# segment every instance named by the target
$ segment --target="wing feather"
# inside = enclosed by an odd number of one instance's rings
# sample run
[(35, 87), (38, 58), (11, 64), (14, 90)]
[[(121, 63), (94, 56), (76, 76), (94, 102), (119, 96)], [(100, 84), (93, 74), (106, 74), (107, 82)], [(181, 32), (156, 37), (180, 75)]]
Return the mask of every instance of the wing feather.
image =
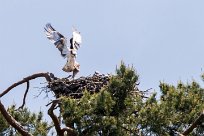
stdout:
[(61, 53), (61, 56), (66, 57), (68, 55), (67, 42), (66, 38), (60, 33), (53, 28), (50, 23), (47, 23), (44, 28), (45, 30), (45, 34), (48, 39), (53, 43), (54, 43), (54, 44), (58, 49)]
[(79, 49), (81, 42), (82, 44), (82, 38), (80, 32), (79, 33), (76, 29), (74, 30), (72, 36), (73, 34), (72, 46), (73, 44), (74, 48), (78, 50), (78, 47)]

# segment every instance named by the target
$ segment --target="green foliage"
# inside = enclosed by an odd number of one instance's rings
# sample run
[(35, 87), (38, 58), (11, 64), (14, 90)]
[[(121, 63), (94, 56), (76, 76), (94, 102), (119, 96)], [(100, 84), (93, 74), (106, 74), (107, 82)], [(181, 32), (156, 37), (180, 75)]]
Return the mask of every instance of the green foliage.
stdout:
[[(199, 84), (194, 81), (191, 83), (186, 85), (181, 82), (179, 82), (177, 86), (169, 85), (165, 83), (160, 83), (160, 85), (161, 95), (160, 100), (156, 100), (155, 95), (153, 95), (146, 101), (146, 105), (142, 111), (140, 111), (140, 118), (143, 118), (141, 130), (142, 128), (144, 136), (145, 135), (149, 134), (154, 135), (162, 135), (166, 136), (173, 135), (177, 132), (182, 132), (188, 128), (201, 113), (203, 111), (204, 107), (204, 89), (200, 88)], [(201, 123), (191, 134), (191, 135), (195, 135), (197, 136), (204, 133), (204, 129)]]
[[(164, 83), (160, 83), (160, 99), (156, 99), (156, 93), (153, 93), (149, 98), (145, 99), (138, 95), (133, 93), (137, 87), (138, 77), (133, 67), (126, 67), (124, 63), (121, 63), (121, 66), (116, 71), (116, 75), (114, 75), (110, 81), (109, 85), (101, 90), (100, 93), (92, 95), (85, 91), (84, 96), (79, 100), (67, 98), (63, 98), (63, 102), (61, 108), (64, 121), (66, 125), (75, 129), (79, 135), (88, 135), (121, 136), (119, 135), (127, 136), (131, 135), (152, 136), (156, 135), (169, 136), (176, 135), (176, 133), (182, 133), (200, 114), (200, 113), (204, 108), (204, 90), (194, 81), (189, 84), (184, 84), (180, 82), (175, 86)], [(204, 133), (202, 123), (190, 135), (198, 135)]]
[[(21, 125), (25, 128), (31, 133), (34, 135), (48, 136), (47, 135), (47, 134), (49, 131), (49, 126), (47, 122), (43, 121), (43, 113), (41, 111), (37, 113), (32, 113), (26, 108), (24, 108), (20, 110), (16, 110), (16, 106), (14, 105), (9, 108), (8, 107), (8, 111), (14, 119), (21, 123)], [(20, 136), (20, 134), (13, 128), (7, 124), (3, 117), (1, 118), (2, 115), (0, 113), (0, 123), (1, 121), (3, 122), (4, 120), (4, 124), (2, 123), (1, 131), (0, 132), (1, 135)]]
[(2, 131), (3, 133), (9, 126), (6, 122), (6, 121), (1, 113), (0, 114), (0, 135), (3, 135)]
[(131, 91), (135, 91), (134, 90), (136, 86), (136, 82), (138, 81), (138, 76), (133, 68), (134, 67), (126, 67), (124, 63), (122, 61), (120, 68), (115, 70), (117, 75), (112, 77), (112, 79), (107, 89), (107, 91), (111, 93), (112, 95), (113, 100), (117, 103), (116, 104), (114, 107), (113, 114), (116, 115), (117, 115), (123, 111), (126, 107), (125, 103), (124, 103), (126, 98), (127, 98)]
[[(92, 96), (87, 92), (86, 91), (84, 95), (80, 100), (76, 100), (68, 98), (64, 98), (63, 101), (62, 107), (63, 111), (63, 117), (67, 126), (74, 127), (76, 128), (80, 135), (84, 135), (85, 131), (84, 130), (89, 131), (85, 133), (87, 133), (95, 135), (95, 129), (106, 129), (99, 125), (103, 123), (107, 125), (110, 125), (115, 122), (114, 118), (110, 117), (109, 115), (112, 110), (112, 106), (114, 105), (114, 101), (111, 98), (109, 93), (105, 91), (101, 91), (99, 94), (93, 95)], [(95, 124), (94, 126), (92, 125)]]

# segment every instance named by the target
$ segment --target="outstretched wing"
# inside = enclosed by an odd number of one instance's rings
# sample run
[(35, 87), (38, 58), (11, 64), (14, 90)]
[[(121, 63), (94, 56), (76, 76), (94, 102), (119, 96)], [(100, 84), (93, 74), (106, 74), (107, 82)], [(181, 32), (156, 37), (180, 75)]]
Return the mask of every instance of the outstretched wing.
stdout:
[(72, 45), (74, 49), (78, 50), (78, 47), (79, 49), (81, 42), (82, 44), (82, 40), (80, 32), (78, 32), (75, 28), (73, 31), (72, 37), (73, 36), (70, 42), (71, 42), (71, 47)]
[(64, 36), (58, 32), (52, 27), (50, 23), (47, 23), (45, 27), (44, 26), (45, 32), (45, 33), (47, 37), (56, 47), (61, 52), (61, 56), (66, 57), (68, 55), (67, 42), (66, 38)]

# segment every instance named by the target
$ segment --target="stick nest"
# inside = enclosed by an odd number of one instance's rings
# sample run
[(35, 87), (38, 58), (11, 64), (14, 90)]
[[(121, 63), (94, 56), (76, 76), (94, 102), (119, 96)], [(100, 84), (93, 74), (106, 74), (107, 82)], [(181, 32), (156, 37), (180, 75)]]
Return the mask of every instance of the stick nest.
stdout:
[(83, 95), (83, 91), (86, 90), (91, 93), (91, 94), (96, 93), (100, 91), (102, 87), (107, 86), (110, 80), (111, 76), (109, 75), (100, 74), (96, 72), (91, 76), (85, 77), (81, 77), (77, 79), (70, 79), (69, 77), (65, 78), (56, 78), (51, 72), (50, 76), (52, 80), (49, 82), (48, 87), (49, 88), (54, 92), (57, 98), (61, 96), (66, 96), (77, 99), (81, 98)]

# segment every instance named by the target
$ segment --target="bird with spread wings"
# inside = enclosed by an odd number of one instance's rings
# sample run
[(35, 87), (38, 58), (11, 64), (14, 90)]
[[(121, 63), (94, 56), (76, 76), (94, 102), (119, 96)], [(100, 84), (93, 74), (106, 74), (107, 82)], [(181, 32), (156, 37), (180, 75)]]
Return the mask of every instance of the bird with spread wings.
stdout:
[(47, 23), (45, 27), (44, 26), (45, 32), (45, 33), (47, 37), (56, 47), (60, 52), (62, 57), (67, 58), (67, 62), (63, 68), (62, 69), (63, 71), (68, 72), (73, 72), (72, 78), (76, 77), (75, 76), (79, 71), (80, 64), (76, 61), (77, 51), (79, 48), (82, 41), (80, 32), (79, 32), (75, 29), (73, 29), (72, 38), (70, 38), (70, 45), (68, 49), (67, 45), (67, 41), (66, 37), (65, 37), (60, 33), (53, 28), (50, 23)]

